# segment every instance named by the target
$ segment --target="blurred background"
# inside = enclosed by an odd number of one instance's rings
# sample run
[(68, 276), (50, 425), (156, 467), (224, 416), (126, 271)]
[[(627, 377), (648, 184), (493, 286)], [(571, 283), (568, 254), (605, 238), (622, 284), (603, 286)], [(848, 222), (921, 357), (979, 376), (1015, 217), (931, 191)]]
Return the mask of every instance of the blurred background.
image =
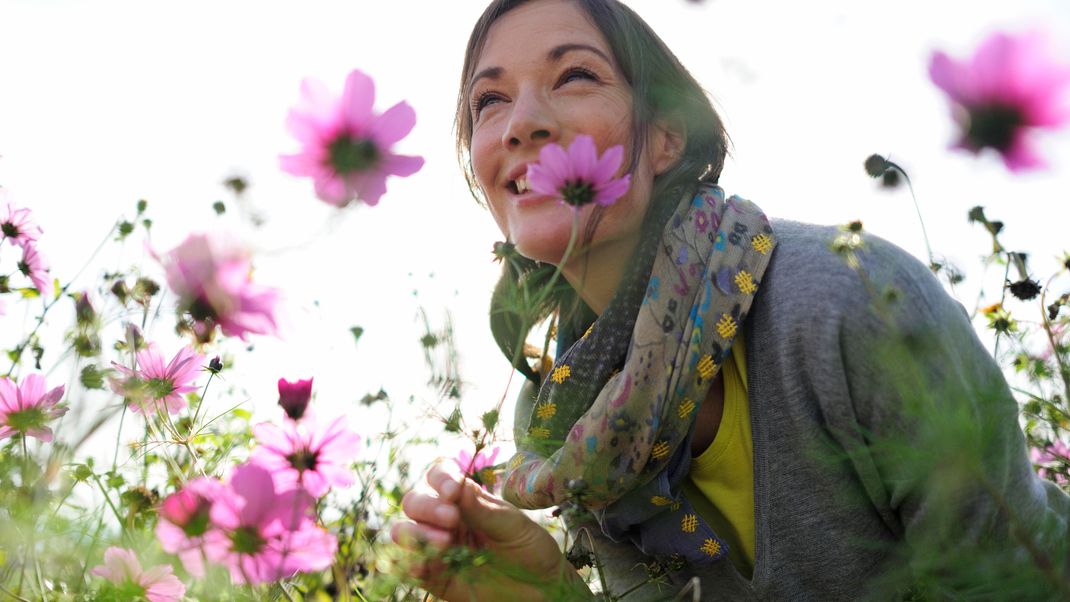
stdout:
[[(0, 0), (0, 182), (45, 230), (39, 246), (64, 284), (75, 275), (118, 218), (133, 218), (138, 199), (148, 200), (152, 247), (169, 250), (193, 230), (223, 230), (256, 248), (256, 281), (284, 289), (286, 329), (282, 340), (255, 336), (230, 377), (245, 390), (246, 407), (266, 419), (276, 417), (276, 379), (315, 376), (316, 405), (326, 414), (358, 413), (358, 400), (383, 388), (394, 400), (414, 399), (403, 425), (430, 424), (453, 407), (428, 386), (421, 337), (452, 323), (465, 417), (472, 422), (507, 395), (503, 419), (511, 424), (508, 364), (494, 346), (486, 320), (489, 297), (499, 272), (490, 251), (500, 235), (488, 213), (472, 200), (457, 165), (452, 127), (461, 62), (468, 32), (485, 5), (481, 0), (370, 0), (285, 2), (191, 0), (181, 3), (97, 0)], [(983, 280), (998, 295), (1002, 267), (983, 275), (980, 258), (991, 250), (989, 235), (965, 219), (971, 206), (985, 205), (989, 218), (1006, 221), (1003, 243), (1032, 252), (1031, 267), (1038, 276), (1051, 274), (1066, 243), (1070, 131), (1039, 136), (1050, 169), (1015, 176), (996, 157), (948, 151), (955, 134), (945, 96), (927, 80), (928, 59), (935, 48), (963, 58), (992, 31), (1044, 30), (1061, 56), (1070, 58), (1070, 5), (1061, 0), (907, 0), (893, 4), (852, 1), (629, 0), (707, 89), (727, 124), (734, 147), (721, 181), (728, 192), (753, 199), (771, 216), (832, 225), (856, 220), (925, 261), (925, 244), (906, 188), (883, 189), (863, 172), (862, 162), (872, 152), (887, 155), (910, 172), (935, 252), (967, 274), (958, 298), (972, 311)], [(426, 166), (413, 177), (388, 181), (388, 193), (377, 207), (356, 206), (339, 211), (315, 199), (310, 182), (280, 172), (277, 155), (298, 149), (283, 124), (303, 77), (318, 77), (337, 93), (354, 67), (376, 79), (378, 111), (405, 99), (417, 110), (417, 126), (396, 152), (425, 156)], [(71, 290), (91, 289), (102, 271), (148, 262), (146, 249), (134, 240), (107, 247)], [(0, 318), (0, 345), (11, 345), (36, 317), (29, 307), (8, 301), (7, 315)], [(374, 438), (382, 423), (353, 417), (359, 431)], [(222, 182), (235, 176), (249, 183), (239, 200)], [(49, 318), (65, 326), (71, 317), (60, 312)], [(163, 315), (159, 330), (169, 332), (171, 315)], [(438, 450), (452, 456), (461, 439)], [(212, 209), (218, 200), (227, 208), (222, 216)], [(351, 326), (364, 329), (355, 343)]]

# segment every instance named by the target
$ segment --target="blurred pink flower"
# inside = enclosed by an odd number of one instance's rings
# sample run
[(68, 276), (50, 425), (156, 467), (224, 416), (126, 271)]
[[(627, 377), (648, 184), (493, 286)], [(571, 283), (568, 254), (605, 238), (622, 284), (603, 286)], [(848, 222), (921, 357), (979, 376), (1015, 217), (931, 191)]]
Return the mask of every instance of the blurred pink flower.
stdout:
[(1034, 128), (1055, 129), (1070, 120), (1070, 107), (1067, 103), (1067, 93), (1070, 82), (1070, 67), (1056, 62), (1048, 51), (1045, 37), (1038, 32), (1030, 32), (1015, 36), (997, 32), (984, 41), (971, 58), (957, 62), (941, 51), (934, 52), (930, 60), (929, 73), (931, 81), (948, 95), (953, 106), (955, 118), (962, 128), (962, 134), (955, 147), (976, 153), (985, 148), (992, 148), (1000, 153), (1006, 166), (1014, 172), (1043, 166), (1044, 162), (1030, 143)]
[(163, 549), (170, 553), (178, 555), (186, 570), (193, 575), (201, 578), (204, 574), (204, 554), (202, 550), (204, 537), (211, 527), (210, 514), (213, 501), (225, 491), (223, 486), (218, 480), (200, 477), (187, 482), (182, 489), (165, 498), (159, 510), (159, 518), (156, 533)]
[(476, 453), (475, 458), (466, 450), (461, 450), (454, 461), (465, 475), (477, 482), (489, 491), (494, 488), (497, 476), (493, 470), (494, 462), (500, 450), (497, 446), (489, 450), (485, 449)]
[(593, 139), (586, 135), (577, 135), (567, 150), (554, 143), (548, 144), (541, 149), (538, 163), (529, 164), (527, 172), (528, 185), (534, 192), (560, 199), (564, 203), (577, 207), (593, 202), (605, 206), (610, 205), (627, 192), (630, 185), (630, 173), (618, 178), (613, 178), (623, 162), (623, 148), (620, 144), (609, 148), (599, 157)]
[(179, 307), (190, 314), (197, 324), (198, 336), (210, 340), (212, 330), (217, 323), (225, 335), (239, 337), (245, 340), (247, 334), (274, 334), (278, 331), (274, 311), (278, 300), (278, 290), (254, 284), (251, 280), (251, 261), (248, 251), (219, 238), (200, 234), (191, 234), (182, 244), (157, 259), (164, 267), (169, 285), (179, 298)]
[(183, 583), (174, 575), (171, 565), (159, 565), (143, 571), (134, 551), (113, 546), (104, 551), (104, 565), (98, 565), (91, 570), (92, 574), (102, 577), (122, 587), (122, 594), (128, 596), (143, 596), (151, 602), (178, 602), (184, 596), (186, 589)]
[(1042, 478), (1049, 479), (1049, 470), (1054, 477), (1054, 482), (1065, 486), (1068, 482), (1066, 474), (1070, 464), (1070, 447), (1061, 441), (1057, 441), (1043, 449), (1035, 448), (1030, 449), (1030, 456), (1033, 464), (1037, 466), (1037, 473)]
[(137, 369), (132, 370), (116, 362), (111, 363), (125, 378), (110, 377), (111, 388), (117, 393), (124, 395), (132, 411), (143, 414), (152, 413), (153, 407), (152, 402), (163, 402), (169, 413), (176, 414), (188, 405), (183, 395), (198, 389), (193, 384), (201, 373), (205, 362), (205, 357), (189, 346), (183, 348), (165, 365), (163, 356), (155, 343), (149, 343), (146, 348), (136, 353)]
[(358, 199), (374, 207), (386, 190), (386, 178), (391, 175), (406, 177), (418, 171), (425, 161), (420, 157), (393, 154), (391, 148), (411, 131), (415, 123), (415, 112), (406, 102), (400, 102), (379, 115), (373, 109), (375, 93), (373, 80), (361, 71), (355, 70), (348, 75), (341, 98), (334, 97), (322, 83), (308, 78), (301, 83), (302, 100), (288, 114), (287, 127), (303, 147), (298, 154), (280, 156), (281, 168), (294, 176), (312, 177), (317, 197), (334, 206), (343, 206)]
[(280, 378), (278, 382), (279, 399), (278, 403), (284, 410), (290, 419), (296, 421), (301, 419), (305, 412), (311, 397), (313, 379), (298, 380), (293, 382)]
[(48, 295), (52, 290), (52, 283), (49, 277), (47, 264), (35, 245), (28, 243), (23, 245), (23, 255), (21, 260), (17, 263), (19, 271), (33, 282), (35, 288), (43, 295)]
[(308, 414), (300, 421), (285, 421), (281, 427), (270, 423), (260, 423), (252, 429), (259, 443), (250, 456), (253, 461), (271, 471), (279, 486), (289, 487), (298, 484), (314, 497), (321, 497), (333, 486), (347, 486), (353, 483), (354, 478), (350, 466), (359, 450), (360, 436), (346, 428), (345, 416), (338, 417), (324, 428), (320, 428), (314, 416)]
[(213, 503), (210, 513), (212, 524), (218, 528), (206, 531), (204, 549), (209, 560), (224, 563), (230, 571), (234, 583), (264, 583), (290, 577), (297, 572), (322, 570), (331, 564), (337, 545), (335, 537), (315, 524), (310, 515), (312, 500), (303, 489), (289, 488), (279, 489), (266, 468), (249, 463), (235, 467), (224, 492)]
[(0, 240), (7, 240), (13, 243), (24, 247), (35, 242), (42, 232), (41, 228), (35, 225), (31, 218), (30, 209), (17, 207), (9, 200), (6, 192), (0, 189)]
[(0, 377), (0, 440), (18, 433), (47, 442), (52, 441), (53, 433), (46, 423), (62, 416), (67, 412), (67, 407), (56, 407), (64, 392), (64, 386), (60, 385), (46, 392), (45, 378), (38, 374), (29, 374), (23, 380), (21, 386), (17, 386), (13, 381), (6, 377)]

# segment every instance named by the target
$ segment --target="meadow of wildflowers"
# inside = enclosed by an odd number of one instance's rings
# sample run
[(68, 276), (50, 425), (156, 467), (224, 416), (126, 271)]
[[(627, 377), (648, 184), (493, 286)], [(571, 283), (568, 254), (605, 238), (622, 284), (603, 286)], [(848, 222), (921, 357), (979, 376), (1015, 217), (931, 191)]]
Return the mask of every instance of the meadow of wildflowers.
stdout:
[[(375, 454), (353, 428), (368, 407), (392, 400), (372, 393), (348, 415), (318, 407), (311, 374), (300, 380), (278, 379), (278, 416), (254, 425), (228, 378), (234, 358), (222, 350), (227, 339), (250, 343), (279, 334), (283, 291), (257, 282), (255, 253), (235, 239), (195, 231), (168, 252), (150, 247), (151, 207), (139, 202), (135, 221), (121, 221), (108, 239), (144, 239), (151, 262), (125, 272), (103, 271), (95, 283), (75, 275), (51, 273), (40, 249), (50, 245), (47, 226), (35, 223), (33, 205), (0, 188), (0, 313), (26, 303), (36, 318), (6, 355), (11, 364), (0, 377), (0, 522), (0, 595), (17, 600), (210, 600), (301, 599), (386, 600), (419, 599), (423, 594), (410, 575), (413, 562), (385, 540), (383, 529), (399, 511), (401, 497), (423, 471), (409, 465), (398, 430), (386, 429), (373, 445), (388, 452)], [(1028, 268), (1029, 249), (1005, 249), (999, 240), (1004, 223), (985, 214), (1004, 210), (997, 205), (970, 209), (968, 218), (993, 239), (985, 261), (1004, 270), (995, 303), (981, 307), (963, 300), (988, 335), (1020, 399), (1033, 461), (1040, 475), (1068, 488), (1070, 427), (1069, 255), (1058, 273), (1038, 276)], [(1053, 56), (1030, 35), (995, 34), (963, 61), (935, 52), (929, 67), (933, 83), (947, 94), (960, 134), (952, 146), (972, 152), (996, 152), (1015, 173), (1045, 165), (1032, 140), (1046, 131), (1061, 136), (1070, 117), (1070, 61)], [(316, 197), (333, 206), (376, 205), (386, 197), (390, 180), (419, 173), (423, 158), (395, 153), (417, 121), (414, 110), (403, 101), (377, 113), (372, 77), (354, 69), (336, 96), (321, 82), (307, 79), (285, 125), (302, 148), (279, 159), (284, 172), (310, 179)], [(573, 205), (610, 204), (627, 190), (629, 175), (615, 177), (622, 164), (623, 148), (598, 149), (582, 135), (568, 148), (548, 144), (527, 174), (527, 186)], [(468, 422), (458, 408), (442, 417), (444, 435), (471, 440), (453, 462), (488, 491), (494, 488), (503, 397), (493, 409)], [(54, 433), (79, 399), (65, 397), (66, 383), (75, 380), (86, 390), (112, 395), (113, 403)], [(536, 288), (513, 297), (515, 319), (536, 322), (559, 274), (555, 272)], [(515, 341), (502, 346), (529, 370), (540, 370), (546, 345)], [(477, 550), (455, 549), (435, 557), (460, 572), (494, 561)], [(905, 171), (879, 156), (866, 162), (867, 172), (893, 187)], [(428, 353), (432, 381), (452, 400), (458, 380)], [(865, 250), (860, 223), (831, 244), (846, 255)], [(931, 266), (953, 289), (962, 277), (930, 253)], [(75, 320), (56, 340), (47, 340), (41, 324), (63, 322), (64, 312)], [(449, 337), (427, 331), (424, 350), (450, 346)], [(1066, 567), (1055, 567), (1051, 589), (1070, 583)], [(67, 361), (44, 362), (46, 349)], [(508, 247), (498, 253), (510, 270)], [(134, 445), (124, 445), (132, 430), (138, 434)], [(649, 568), (653, 580), (665, 571)]]

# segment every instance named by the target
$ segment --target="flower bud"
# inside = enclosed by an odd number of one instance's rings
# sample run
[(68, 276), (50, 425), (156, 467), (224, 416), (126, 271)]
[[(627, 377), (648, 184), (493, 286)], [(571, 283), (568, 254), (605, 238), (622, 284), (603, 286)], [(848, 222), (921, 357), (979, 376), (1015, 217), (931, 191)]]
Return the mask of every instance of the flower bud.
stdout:
[(301, 380), (293, 382), (280, 378), (278, 382), (279, 399), (278, 403), (284, 410), (290, 419), (296, 421), (302, 418), (310, 401), (313, 379)]

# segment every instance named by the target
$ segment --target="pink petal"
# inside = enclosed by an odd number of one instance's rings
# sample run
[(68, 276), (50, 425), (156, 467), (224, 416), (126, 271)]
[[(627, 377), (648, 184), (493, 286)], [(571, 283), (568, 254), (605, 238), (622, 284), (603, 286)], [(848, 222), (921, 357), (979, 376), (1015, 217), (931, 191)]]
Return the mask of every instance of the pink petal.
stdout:
[(336, 175), (331, 175), (322, 177), (316, 179), (314, 185), (317, 197), (322, 200), (330, 204), (341, 207), (349, 203), (353, 198), (344, 178)]
[(345, 88), (341, 100), (341, 109), (349, 126), (356, 129), (356, 133), (362, 133), (368, 125), (371, 118), (375, 95), (375, 88), (373, 80), (368, 76), (359, 70), (353, 70), (346, 79)]
[(554, 188), (559, 189), (569, 177), (571, 173), (569, 165), (569, 157), (565, 150), (560, 146), (556, 144), (549, 144), (540, 149), (539, 161), (540, 169), (544, 171), (549, 179), (554, 182)]
[(625, 174), (623, 177), (612, 181), (601, 189), (597, 190), (594, 201), (603, 206), (610, 205), (626, 193), (630, 186), (630, 174)]
[(601, 158), (599, 159), (590, 176), (590, 181), (598, 185), (608, 181), (615, 176), (621, 165), (623, 160), (623, 145), (614, 145), (605, 151)]
[(585, 135), (577, 135), (567, 150), (570, 167), (570, 180), (574, 179), (594, 183), (593, 176), (597, 162), (597, 149), (591, 136)]
[(530, 188), (535, 192), (543, 195), (556, 196), (560, 196), (560, 187), (564, 181), (557, 178), (542, 167), (542, 164), (529, 164), (528, 169), (526, 174)]
[(419, 156), (395, 155), (389, 155), (384, 158), (381, 168), (384, 172), (401, 177), (407, 177), (415, 173), (421, 169), (424, 164), (424, 159)]
[(271, 450), (280, 455), (284, 456), (293, 452), (294, 448), (293, 442), (287, 435), (283, 429), (274, 424), (266, 422), (255, 425), (253, 429), (254, 436), (261, 445)]
[(348, 181), (358, 199), (370, 206), (375, 206), (386, 192), (386, 181), (387, 175), (384, 171), (378, 170), (370, 172), (363, 172), (354, 174), (348, 177)]
[(280, 155), (279, 160), (280, 168), (285, 172), (295, 176), (304, 177), (318, 177), (324, 170), (323, 166), (324, 162), (323, 158), (316, 153), (309, 151), (304, 152), (292, 155)]
[(402, 101), (393, 106), (373, 121), (369, 129), (368, 134), (374, 141), (380, 150), (387, 149), (408, 135), (414, 127), (416, 120), (415, 112), (407, 102)]

